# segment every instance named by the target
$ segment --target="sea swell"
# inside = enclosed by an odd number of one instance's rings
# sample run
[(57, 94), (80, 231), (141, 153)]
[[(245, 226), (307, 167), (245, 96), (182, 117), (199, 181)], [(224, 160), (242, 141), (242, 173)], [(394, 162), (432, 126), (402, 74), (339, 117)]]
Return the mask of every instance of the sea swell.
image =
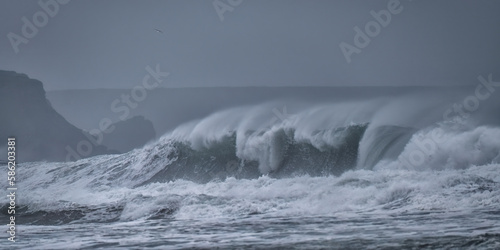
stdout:
[[(411, 122), (380, 122), (380, 110), (385, 110), (381, 102), (367, 104), (328, 105), (303, 109), (283, 120), (274, 120), (262, 113), (264, 107), (246, 107), (222, 111), (203, 119), (180, 126), (153, 143), (121, 155), (105, 155), (64, 163), (23, 163), (18, 166), (18, 208), (20, 223), (51, 225), (74, 223), (96, 223), (139, 220), (238, 217), (258, 215), (323, 215), (342, 214), (348, 217), (356, 213), (374, 213), (378, 214), (426, 211), (449, 211), (457, 207), (477, 209), (485, 213), (498, 213), (499, 191), (500, 128), (490, 125), (466, 126), (456, 129), (441, 123), (418, 124)], [(417, 151), (425, 153), (419, 165), (407, 165)], [(438, 143), (432, 147), (428, 146), (436, 131), (441, 131)], [(6, 215), (6, 204), (1, 211)], [(2, 181), (0, 188), (7, 188)]]
[[(482, 216), (498, 216), (498, 205), (500, 201), (500, 177), (497, 164), (472, 167), (465, 170), (444, 170), (440, 172), (403, 170), (350, 170), (339, 176), (311, 177), (306, 175), (280, 179), (264, 176), (254, 179), (238, 179), (231, 177), (224, 180), (199, 183), (180, 179), (164, 183), (157, 182), (132, 188), (122, 187), (95, 187), (89, 186), (85, 188), (53, 185), (49, 187), (27, 191), (20, 191), (19, 223), (35, 225), (56, 225), (72, 223), (102, 223), (153, 220), (192, 220), (217, 221), (223, 218), (228, 219), (246, 218), (255, 216), (282, 217), (334, 216), (345, 219), (356, 218), (361, 215), (374, 218), (405, 214), (460, 214), (464, 211), (473, 211)], [(498, 228), (497, 224), (489, 225), (487, 229)]]

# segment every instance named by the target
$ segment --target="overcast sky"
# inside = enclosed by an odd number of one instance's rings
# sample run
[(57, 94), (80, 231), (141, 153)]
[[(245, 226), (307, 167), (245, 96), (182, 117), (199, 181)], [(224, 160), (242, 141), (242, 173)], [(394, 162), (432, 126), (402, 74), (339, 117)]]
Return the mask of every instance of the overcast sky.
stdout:
[[(134, 1), (128, 0), (74, 0), (60, 7), (58, 13), (47, 22), (27, 44), (21, 43), (16, 54), (8, 37), (9, 33), (22, 36), (23, 16), (32, 21), (36, 13), (43, 10), (36, 0), (0, 0), (0, 69), (18, 71), (43, 81), (46, 89), (130, 88), (140, 83), (146, 73), (145, 66), (159, 64), (162, 70), (170, 72), (168, 80), (162, 83), (164, 87), (223, 86), (312, 86), (477, 84), (477, 75), (493, 73), (493, 79), (500, 79), (500, 1), (414, 0), (401, 0), (402, 12), (391, 15), (391, 19), (359, 54), (353, 53), (349, 64), (339, 46), (343, 42), (354, 46), (355, 25), (364, 30), (367, 23), (376, 19), (369, 12), (387, 10), (389, 0), (366, 1), (300, 0), (245, 0), (231, 11), (224, 12), (222, 22), (211, 0)], [(223, 3), (230, 4), (228, 0), (219, 0)]]

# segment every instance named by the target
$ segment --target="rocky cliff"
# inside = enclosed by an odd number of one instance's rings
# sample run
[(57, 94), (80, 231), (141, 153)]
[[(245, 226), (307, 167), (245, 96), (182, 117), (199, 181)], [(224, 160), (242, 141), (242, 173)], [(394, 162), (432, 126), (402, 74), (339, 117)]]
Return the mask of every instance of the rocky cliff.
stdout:
[(70, 151), (80, 151), (80, 158), (96, 155), (114, 153), (105, 147), (100, 145), (92, 145), (89, 149), (88, 144), (80, 142), (88, 141), (89, 135), (80, 129), (72, 125), (53, 109), (51, 104), (46, 98), (42, 82), (34, 79), (30, 79), (27, 75), (18, 73), (11, 71), (0, 71), (0, 161), (7, 158), (6, 148), (7, 144), (7, 138), (12, 136), (16, 138), (17, 143), (16, 154), (18, 162), (35, 161), (56, 161), (75, 160), (76, 157), (71, 157)]
[(152, 122), (146, 119), (142, 116), (136, 116), (131, 118), (124, 121), (120, 121), (113, 124), (109, 127), (113, 130), (109, 133), (103, 133), (103, 139), (102, 144), (107, 146), (108, 148), (119, 151), (120, 153), (124, 153), (136, 148), (140, 148), (150, 141), (154, 140), (156, 136), (156, 133)]

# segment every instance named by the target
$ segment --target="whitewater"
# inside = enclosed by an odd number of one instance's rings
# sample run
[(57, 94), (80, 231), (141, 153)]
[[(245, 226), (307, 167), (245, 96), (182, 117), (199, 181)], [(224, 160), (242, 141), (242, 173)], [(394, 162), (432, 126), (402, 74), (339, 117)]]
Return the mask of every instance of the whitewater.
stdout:
[[(355, 248), (366, 249), (393, 248), (500, 249), (500, 126), (494, 115), (499, 106), (489, 106), (453, 120), (442, 118), (451, 104), (437, 95), (427, 95), (424, 103), (419, 95), (414, 94), (393, 99), (381, 98), (325, 103), (277, 102), (228, 108), (180, 126), (142, 148), (120, 155), (105, 155), (64, 163), (36, 162), (20, 164), (18, 168), (18, 241), (15, 246), (25, 249), (118, 248), (277, 248), (336, 249)], [(285, 105), (289, 113), (276, 117), (273, 109)], [(0, 182), (0, 188), (7, 189), (7, 182)]]

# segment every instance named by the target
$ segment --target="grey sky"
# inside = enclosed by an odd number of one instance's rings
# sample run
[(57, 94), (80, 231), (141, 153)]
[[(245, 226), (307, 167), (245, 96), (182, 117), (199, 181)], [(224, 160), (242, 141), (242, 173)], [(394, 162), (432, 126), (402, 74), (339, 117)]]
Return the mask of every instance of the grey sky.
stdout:
[[(0, 69), (14, 70), (42, 80), (47, 90), (81, 88), (129, 88), (139, 84), (146, 73), (145, 66), (160, 64), (161, 69), (171, 73), (163, 87), (206, 86), (294, 86), (462, 84), (476, 84), (477, 75), (493, 74), (495, 79), (500, 78), (500, 1), (448, 1), (401, 0), (402, 12), (392, 16), (391, 22), (358, 54), (352, 54), (352, 63), (347, 63), (339, 47), (341, 41), (353, 45), (355, 25), (363, 29), (367, 22), (374, 20), (369, 11), (386, 10), (389, 0), (366, 1), (298, 0), (245, 0), (231, 12), (224, 13), (224, 22), (220, 20), (211, 0), (134, 1), (128, 0), (74, 0), (60, 7), (59, 12), (26, 44), (19, 44), (19, 53), (15, 53), (7, 36), (10, 31), (21, 36), (22, 16), (32, 19), (35, 13), (42, 10), (36, 0), (0, 0)], [(159, 28), (163, 33), (154, 31)]]

